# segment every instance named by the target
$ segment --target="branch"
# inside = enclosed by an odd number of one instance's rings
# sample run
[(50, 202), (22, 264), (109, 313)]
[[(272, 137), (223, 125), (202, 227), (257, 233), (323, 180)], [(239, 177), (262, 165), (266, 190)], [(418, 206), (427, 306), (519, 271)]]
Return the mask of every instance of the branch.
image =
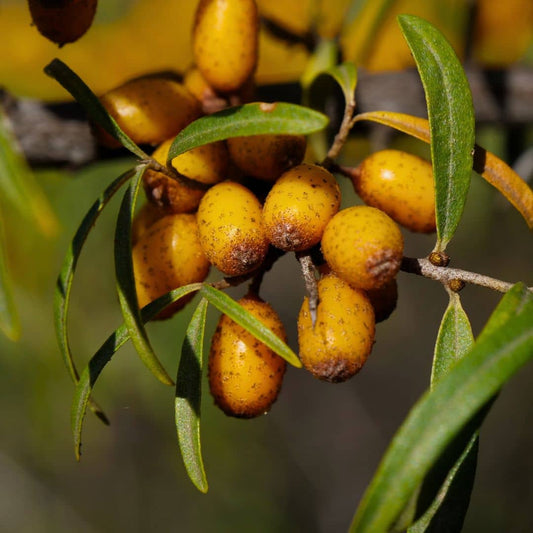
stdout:
[[(460, 290), (464, 283), (468, 283), (489, 288), (502, 293), (509, 291), (513, 284), (479, 274), (459, 269), (433, 265), (428, 259), (424, 258), (419, 259), (415, 258), (403, 257), (401, 265), (401, 270), (405, 272), (415, 274), (438, 281), (455, 291)], [(533, 291), (533, 286), (528, 288)]]

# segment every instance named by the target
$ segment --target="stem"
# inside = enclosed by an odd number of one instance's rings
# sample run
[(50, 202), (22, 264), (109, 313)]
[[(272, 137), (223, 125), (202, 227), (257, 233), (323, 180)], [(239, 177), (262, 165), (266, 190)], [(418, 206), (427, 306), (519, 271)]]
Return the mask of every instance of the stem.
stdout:
[[(438, 281), (447, 286), (456, 280), (492, 289), (496, 291), (504, 293), (510, 290), (513, 284), (483, 275), (459, 269), (433, 265), (428, 259), (424, 258), (419, 259), (415, 258), (403, 257), (401, 267), (402, 271), (419, 275)], [(533, 290), (530, 286), (528, 289)]]
[(353, 117), (356, 105), (355, 99), (353, 96), (350, 100), (346, 102), (344, 114), (342, 122), (339, 131), (336, 135), (332, 144), (324, 160), (321, 165), (328, 169), (331, 168), (345, 143), (350, 131), (354, 124)]
[(147, 159), (140, 162), (146, 164), (148, 168), (154, 171), (159, 172), (164, 174), (168, 177), (172, 179), (181, 183), (187, 187), (194, 189), (207, 190), (210, 186), (210, 185), (197, 181), (186, 176), (178, 172), (174, 167), (170, 167), (161, 164), (154, 159)]
[(301, 255), (297, 253), (297, 258), (301, 266), (309, 301), (309, 308), (313, 327), (314, 327), (317, 315), (318, 295), (318, 290), (317, 281), (315, 275), (315, 267), (310, 254), (305, 253)]

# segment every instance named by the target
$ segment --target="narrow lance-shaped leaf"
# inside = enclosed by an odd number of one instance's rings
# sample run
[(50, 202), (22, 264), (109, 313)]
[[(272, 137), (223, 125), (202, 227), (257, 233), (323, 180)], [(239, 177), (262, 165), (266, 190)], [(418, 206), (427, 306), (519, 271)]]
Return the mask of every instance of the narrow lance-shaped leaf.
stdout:
[(349, 62), (346, 62), (332, 67), (325, 71), (325, 74), (327, 74), (334, 78), (337, 82), (342, 90), (345, 98), (346, 105), (353, 105), (355, 102), (355, 91), (357, 83), (357, 71), (354, 64)]
[[(477, 427), (472, 434), (467, 433), (455, 438), (425, 477), (418, 499), (418, 507), (423, 514), (417, 522), (408, 529), (408, 533), (421, 533), (425, 531), (436, 530), (443, 525), (443, 520), (451, 531), (460, 531), (467, 511), (476, 470), (478, 442)], [(459, 294), (449, 291), (450, 301), (442, 319), (437, 338), (432, 369), (431, 386), (432, 390), (440, 379), (447, 375), (455, 363), (467, 354), (474, 344), (474, 339), (468, 318), (462, 307)]]
[[(109, 336), (96, 353), (92, 357), (80, 376), (75, 392), (71, 410), (71, 423), (74, 439), (76, 459), (80, 460), (81, 437), (83, 422), (91, 393), (97, 380), (105, 366), (109, 363), (113, 356), (130, 338), (126, 324), (123, 324)], [(171, 291), (163, 295), (149, 304), (141, 310), (141, 318), (144, 324), (149, 321), (164, 309), (186, 295), (199, 290), (203, 286), (199, 283), (194, 283)]]
[(126, 148), (135, 155), (141, 159), (148, 159), (148, 155), (144, 153), (120, 127), (112, 116), (111, 117), (98, 98), (75, 72), (70, 69), (67, 65), (60, 60), (56, 58), (44, 68), (44, 72), (48, 75), (56, 80), (63, 86), (86, 111), (91, 120), (100, 126), (108, 133), (120, 142)]
[(260, 321), (234, 300), (223, 292), (205, 284), (200, 291), (202, 295), (206, 299), (219, 310), (245, 329), (293, 366), (300, 368), (302, 364), (296, 355), (285, 343)]
[(57, 233), (59, 226), (58, 220), (41, 188), (35, 178), (20, 149), (3, 110), (0, 105), (0, 197), (10, 202), (19, 213), (34, 224), (43, 233), (48, 236), (52, 236)]
[[(533, 228), (533, 191), (528, 185), (515, 171), (499, 158), (478, 145), (475, 144), (474, 153), (473, 169), (500, 192), (519, 212), (525, 220), (530, 228)], [(387, 125), (421, 140), (429, 144), (430, 139), (429, 123), (426, 119), (405, 114), (388, 111), (374, 111), (357, 115), (353, 121), (357, 122), (367, 120)]]
[(141, 314), (138, 306), (133, 267), (132, 256), (131, 229), (137, 196), (146, 166), (140, 164), (136, 170), (136, 174), (125, 193), (117, 220), (115, 235), (115, 269), (118, 294), (124, 320), (133, 343), (143, 362), (156, 378), (164, 384), (169, 385), (175, 385), (154, 352), (141, 319)]
[(18, 340), (20, 336), (20, 323), (14, 300), (13, 289), (13, 284), (8, 267), (6, 250), (5, 246), (3, 222), (2, 217), (0, 212), (0, 330), (10, 339), (14, 341)]
[[(70, 346), (67, 323), (72, 285), (78, 261), (87, 237), (94, 226), (100, 214), (115, 194), (134, 174), (134, 170), (129, 170), (114, 180), (95, 201), (83, 219), (69, 247), (56, 283), (54, 295), (54, 320), (57, 342), (66, 367), (74, 383), (78, 383), (79, 376)], [(91, 400), (91, 408), (104, 422), (108, 421), (99, 407)]]
[(400, 15), (398, 19), (400, 26), (415, 59), (425, 91), (431, 135), (431, 153), (436, 189), (436, 208), (437, 242), (434, 251), (443, 251), (453, 236), (462, 215), (469, 187), (472, 167), (475, 136), (475, 124), (473, 104), (470, 88), (461, 64), (451, 46), (440, 32), (427, 21), (412, 15)]
[(202, 298), (188, 326), (183, 344), (176, 382), (175, 419), (180, 449), (186, 470), (193, 484), (203, 493), (207, 493), (208, 487), (201, 451), (200, 428), (200, 414), (203, 359), (203, 350), (206, 316), (208, 301)]
[(451, 441), (521, 367), (533, 358), (533, 295), (521, 284), (517, 284), (505, 295), (494, 313), (505, 313), (508, 306), (513, 304), (517, 294), (521, 295), (523, 304), (506, 322), (478, 340), (470, 352), (453, 366), (449, 373), (437, 382), (431, 393), (426, 393), (412, 409), (391, 443), (355, 514), (351, 527), (351, 532), (387, 531), (404, 508), (424, 477)]
[(190, 124), (179, 133), (170, 147), (168, 155), (168, 162), (180, 154), (198, 146), (238, 136), (245, 136), (263, 134), (309, 134), (320, 130), (327, 126), (328, 118), (323, 114), (308, 108), (294, 104), (279, 102), (275, 103), (252, 103), (229, 108), (210, 115), (202, 117)]
[(300, 82), (304, 92), (308, 90), (317, 76), (335, 66), (338, 51), (336, 43), (332, 40), (324, 39), (319, 42), (314, 51), (307, 61), (306, 67), (301, 77)]

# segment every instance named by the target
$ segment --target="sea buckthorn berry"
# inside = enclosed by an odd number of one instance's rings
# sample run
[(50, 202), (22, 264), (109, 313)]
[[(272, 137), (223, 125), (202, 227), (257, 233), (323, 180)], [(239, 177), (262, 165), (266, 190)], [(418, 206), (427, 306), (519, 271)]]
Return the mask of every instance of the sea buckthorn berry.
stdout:
[[(217, 142), (197, 147), (172, 159), (172, 166), (181, 174), (188, 178), (204, 184), (213, 184), (225, 179), (229, 160), (227, 149), (223, 142)], [(205, 189), (195, 188), (189, 186), (160, 172), (148, 169), (143, 176), (146, 195), (150, 201), (175, 213), (194, 211), (198, 206), (201, 199), (205, 193)], [(166, 165), (168, 153), (173, 139), (169, 139), (161, 144), (152, 154), (152, 158), (161, 164)]]
[[(149, 144), (156, 145), (178, 134), (182, 129), (201, 115), (200, 104), (181, 83), (167, 78), (159, 77), (145, 77), (132, 80), (106, 93), (99, 99), (108, 112), (117, 122), (123, 131), (137, 144)], [(113, 147), (119, 146), (118, 142), (100, 129), (96, 127), (96, 134), (99, 141), (106, 146)]]
[(159, 219), (171, 213), (166, 208), (162, 208), (151, 202), (145, 202), (135, 216), (132, 225), (132, 243), (135, 244), (148, 229)]
[[(143, 307), (168, 291), (191, 283), (200, 282), (206, 278), (209, 271), (210, 265), (199, 242), (198, 229), (195, 214), (173, 214), (164, 217), (157, 221), (144, 233), (133, 247), (132, 255), (137, 295), (139, 307)], [(180, 309), (191, 299), (192, 295), (179, 300), (172, 306), (160, 314), (157, 318), (167, 318)]]
[(268, 249), (268, 243), (261, 221), (261, 205), (259, 201), (251, 191), (242, 185), (235, 182), (227, 181), (215, 185), (205, 194), (200, 203), (197, 214), (199, 229), (200, 241), (205, 252), (211, 263), (227, 276), (235, 276), (247, 274), (260, 266), (264, 259)]
[(319, 379), (331, 382), (342, 382), (353, 376), (362, 368), (372, 349), (375, 333), (374, 309), (364, 291), (355, 289), (334, 274), (329, 274), (318, 280), (318, 304), (316, 314), (316, 321), (313, 325), (307, 296), (298, 315), (298, 333), (299, 353), (303, 366)]
[(29, 0), (29, 7), (33, 22), (42, 35), (60, 46), (78, 40), (90, 27), (93, 21), (97, 6), (97, 0)]
[[(266, 413), (276, 399), (281, 387), (286, 364), (282, 358), (227, 316), (222, 314), (212, 340), (208, 365), (209, 385), (216, 404), (228, 415), (241, 418), (250, 418)], [(280, 318), (270, 305), (253, 296), (246, 296), (238, 302), (281, 339), (286, 340), (284, 328)]]
[(415, 155), (402, 151), (389, 149), (377, 152), (364, 159), (352, 179), (355, 190), (366, 204), (380, 209), (385, 212), (398, 223), (410, 230), (415, 232), (428, 233), (434, 232), (436, 228), (435, 213), (435, 190), (433, 173), (431, 163)]
[(323, 235), (321, 245), (322, 252), (326, 261), (334, 272), (354, 287), (366, 290), (381, 287), (395, 277), (400, 268), (403, 252), (403, 237), (398, 225), (386, 214), (379, 209), (367, 206), (354, 206), (340, 211), (328, 222)]
[(196, 12), (193, 30), (193, 51), (196, 65), (209, 84), (217, 91), (228, 92), (236, 91), (245, 84), (248, 79), (252, 77), (256, 67), (258, 55), (258, 26), (259, 22), (257, 8), (254, 0), (200, 0)]
[(227, 142), (230, 155), (235, 164), (247, 175), (266, 181), (276, 181), (282, 173), (302, 162), (306, 149), (306, 137), (299, 135), (255, 135), (251, 136), (230, 138)]
[(396, 278), (394, 278), (381, 287), (365, 291), (365, 292), (371, 303), (374, 309), (376, 323), (382, 322), (388, 318), (396, 308), (398, 296), (398, 290)]
[(322, 167), (316, 165), (302, 164), (285, 172), (274, 185), (266, 198), (263, 210), (263, 223), (267, 237), (274, 246), (287, 251), (300, 251), (308, 249), (319, 242), (328, 222), (338, 210), (340, 205), (340, 189), (333, 175)]

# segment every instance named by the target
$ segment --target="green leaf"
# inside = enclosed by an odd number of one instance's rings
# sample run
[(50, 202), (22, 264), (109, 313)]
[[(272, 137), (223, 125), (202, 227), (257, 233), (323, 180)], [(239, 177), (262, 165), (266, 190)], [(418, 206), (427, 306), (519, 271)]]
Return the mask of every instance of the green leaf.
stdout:
[(301, 368), (302, 364), (294, 352), (277, 336), (268, 328), (238, 303), (226, 294), (208, 285), (204, 285), (200, 291), (201, 295), (209, 301), (213, 305), (267, 346), (293, 366)]
[[(449, 530), (460, 531), (467, 511), (474, 480), (477, 460), (478, 438), (477, 423), (472, 431), (462, 431), (447, 448), (425, 477), (418, 499), (418, 507), (425, 513), (413, 526), (408, 529), (408, 533), (419, 533), (430, 530), (438, 530), (442, 520), (446, 521)], [(462, 307), (459, 294), (449, 291), (450, 300), (440, 325), (435, 348), (431, 381), (432, 388), (453, 368), (454, 364), (465, 356), (474, 345), (474, 339), (468, 318)]]
[(143, 324), (137, 298), (132, 258), (131, 230), (137, 196), (139, 191), (146, 165), (139, 165), (136, 170), (136, 174), (125, 193), (118, 216), (115, 234), (115, 269), (118, 294), (124, 320), (135, 348), (144, 364), (161, 383), (168, 385), (174, 385), (173, 381), (168, 374), (154, 352)]
[[(100, 214), (115, 194), (134, 174), (134, 170), (129, 170), (114, 180), (95, 201), (85, 216), (76, 232), (65, 257), (60, 273), (57, 280), (54, 295), (54, 320), (57, 342), (66, 367), (74, 383), (78, 383), (79, 376), (70, 346), (67, 322), (72, 285), (78, 261), (84, 245), (91, 230), (94, 226)], [(107, 419), (99, 407), (91, 399), (90, 403), (91, 409), (106, 423)]]
[(305, 91), (309, 89), (316, 77), (331, 68), (334, 67), (337, 59), (338, 48), (335, 42), (336, 41), (325, 39), (320, 40), (313, 53), (308, 60), (300, 81), (302, 87)]
[(440, 32), (427, 21), (412, 15), (400, 15), (398, 19), (400, 26), (415, 59), (425, 91), (431, 135), (431, 154), (436, 187), (436, 207), (437, 241), (434, 251), (444, 251), (454, 234), (462, 215), (469, 187), (472, 167), (475, 136), (475, 119), (471, 91), (462, 66), (451, 46)]
[(347, 104), (353, 104), (355, 100), (355, 91), (357, 83), (357, 71), (355, 65), (349, 62), (346, 62), (335, 66), (324, 72), (336, 80), (342, 90)]
[(464, 357), (467, 352), (471, 349), (474, 343), (474, 338), (469, 320), (461, 304), (459, 294), (451, 291), (449, 295), (450, 299), (449, 304), (443, 316), (437, 337), (433, 362), (431, 381), (431, 386), (435, 385), (441, 377), (445, 376), (456, 362)]
[(101, 127), (121, 143), (128, 150), (141, 159), (147, 159), (150, 157), (142, 151), (119, 126), (113, 117), (111, 117), (98, 98), (75, 72), (74, 72), (64, 63), (60, 60), (56, 58), (43, 69), (45, 73), (60, 83), (86, 111), (90, 119)]
[(200, 426), (200, 413), (203, 358), (203, 350), (206, 316), (208, 303), (206, 299), (202, 298), (189, 324), (183, 344), (176, 382), (175, 419), (180, 448), (186, 470), (192, 482), (201, 492), (205, 493), (209, 490), (201, 453)]
[(9, 201), (20, 214), (37, 226), (42, 233), (48, 236), (52, 236), (56, 234), (59, 228), (59, 223), (47, 199), (36, 180), (19, 147), (8, 120), (0, 105), (0, 199)]
[[(75, 392), (71, 410), (71, 423), (74, 439), (76, 459), (80, 460), (81, 437), (83, 422), (91, 393), (98, 378), (105, 367), (119, 348), (123, 346), (130, 338), (127, 325), (123, 324), (109, 336), (96, 353), (92, 357), (80, 376)], [(200, 290), (203, 284), (195, 283), (171, 291), (156, 299), (141, 310), (141, 319), (145, 324), (165, 308), (189, 293)]]
[(168, 162), (178, 155), (198, 146), (233, 137), (263, 134), (309, 134), (320, 130), (326, 127), (329, 119), (323, 114), (308, 108), (294, 104), (278, 102), (276, 103), (252, 103), (229, 108), (207, 116), (202, 117), (192, 123), (182, 130), (175, 139), (169, 150), (168, 157)]
[(17, 341), (20, 337), (21, 332), (19, 319), (14, 300), (12, 281), (8, 267), (2, 216), (0, 212), (0, 329), (10, 340)]
[[(518, 370), (533, 357), (533, 293), (524, 297), (523, 305), (501, 326), (494, 329), (480, 338), (466, 356), (454, 364), (448, 374), (440, 378), (431, 392), (424, 394), (411, 411), (391, 443), (355, 514), (350, 530), (354, 532), (387, 531), (406, 505), (429, 470), (452, 440)], [(505, 312), (514, 302), (517, 293), (524, 294), (524, 284), (516, 284), (504, 298), (494, 313)]]

